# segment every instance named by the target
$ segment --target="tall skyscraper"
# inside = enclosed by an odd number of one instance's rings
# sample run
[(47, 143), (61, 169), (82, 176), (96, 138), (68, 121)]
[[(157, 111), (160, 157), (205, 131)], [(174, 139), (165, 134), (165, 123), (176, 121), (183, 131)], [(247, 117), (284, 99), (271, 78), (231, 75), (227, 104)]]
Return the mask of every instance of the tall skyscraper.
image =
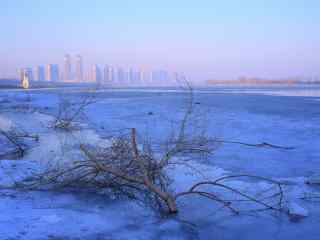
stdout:
[(46, 66), (46, 81), (51, 81), (51, 66), (52, 65), (48, 64)]
[(125, 71), (127, 70), (124, 70), (124, 83), (127, 84), (129, 83), (129, 70)]
[(66, 54), (64, 58), (64, 73), (63, 77), (64, 81), (67, 81), (72, 80), (71, 62), (71, 58), (69, 54)]
[(141, 72), (140, 70), (136, 70), (130, 69), (129, 72), (129, 76), (128, 83), (132, 85), (139, 85), (141, 82), (141, 77), (142, 79)]
[(45, 79), (45, 71), (43, 66), (38, 66), (34, 68), (34, 80), (37, 81), (44, 81)]
[(115, 75), (114, 68), (111, 66), (109, 66), (109, 78), (111, 83), (114, 83), (115, 81)]
[(103, 71), (103, 81), (104, 83), (108, 83), (110, 81), (109, 76), (110, 78), (109, 71), (109, 66), (107, 65), (105, 65)]
[(130, 84), (134, 84), (135, 82), (135, 74), (134, 70), (130, 68), (129, 70), (128, 77), (129, 78), (128, 81)]
[(17, 71), (20, 82), (21, 80), (21, 83), (24, 77), (24, 69), (23, 68), (19, 68)]
[(114, 82), (114, 72), (113, 67), (106, 65), (104, 66), (103, 77), (103, 82), (106, 83), (110, 83)]
[(141, 70), (137, 70), (135, 73), (135, 82), (138, 86), (139, 85), (142, 83), (142, 71)]
[(160, 76), (159, 71), (155, 70), (153, 72), (152, 70), (151, 77), (151, 81), (153, 85), (157, 85), (160, 80)]
[(98, 65), (94, 64), (92, 67), (91, 74), (91, 78), (92, 82), (101, 83), (102, 78), (100, 77), (102, 77), (101, 74), (102, 76), (100, 69)]
[(123, 84), (125, 81), (125, 72), (122, 68), (118, 68), (117, 71), (117, 83), (119, 84)]
[(151, 81), (151, 75), (150, 71), (145, 70), (141, 70), (141, 83), (144, 85), (150, 85)]
[(79, 55), (77, 55), (76, 58), (76, 80), (80, 82), (82, 82), (84, 80), (83, 75), (83, 68), (82, 57)]
[(169, 81), (169, 75), (167, 71), (163, 70), (157, 70), (152, 72), (152, 84), (162, 86), (168, 85)]
[(59, 68), (57, 64), (48, 64), (46, 67), (46, 79), (47, 81), (51, 81), (54, 82), (59, 81)]
[(38, 66), (36, 67), (34, 67), (34, 81), (39, 81), (38, 76)]

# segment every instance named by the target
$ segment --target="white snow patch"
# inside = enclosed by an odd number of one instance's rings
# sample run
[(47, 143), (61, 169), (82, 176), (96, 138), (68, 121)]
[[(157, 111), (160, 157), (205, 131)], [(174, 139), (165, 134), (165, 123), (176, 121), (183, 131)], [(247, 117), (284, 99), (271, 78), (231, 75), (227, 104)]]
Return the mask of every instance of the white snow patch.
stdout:
[(44, 122), (49, 122), (53, 120), (54, 118), (51, 116), (50, 115), (37, 112), (33, 113), (32, 115), (37, 121)]
[(13, 122), (9, 119), (3, 116), (0, 116), (0, 129), (4, 131), (6, 131), (10, 130), (13, 126)]
[(288, 212), (291, 216), (300, 218), (307, 217), (308, 217), (309, 213), (309, 211), (301, 206), (297, 203), (293, 201), (292, 200), (289, 204), (288, 208)]
[(82, 155), (79, 148), (80, 144), (89, 144), (102, 147), (106, 147), (110, 145), (109, 140), (103, 139), (95, 132), (92, 130), (85, 130), (75, 131), (71, 133), (67, 132), (61, 132), (52, 130), (48, 133), (40, 134), (40, 140), (39, 145), (31, 150), (26, 157), (26, 159), (33, 159), (38, 161), (43, 164), (55, 164), (72, 164), (76, 160), (80, 160)]
[(183, 191), (187, 190), (194, 184), (200, 181), (207, 180), (211, 180), (224, 176), (228, 172), (220, 168), (214, 166), (206, 165), (194, 161), (190, 161), (183, 163), (183, 160), (180, 160), (181, 164), (176, 165), (169, 170), (169, 174), (174, 180), (174, 186), (177, 191)]
[(61, 221), (61, 218), (56, 215), (57, 214), (53, 214), (51, 215), (47, 215), (40, 218), (40, 221), (42, 221), (52, 224), (57, 223)]

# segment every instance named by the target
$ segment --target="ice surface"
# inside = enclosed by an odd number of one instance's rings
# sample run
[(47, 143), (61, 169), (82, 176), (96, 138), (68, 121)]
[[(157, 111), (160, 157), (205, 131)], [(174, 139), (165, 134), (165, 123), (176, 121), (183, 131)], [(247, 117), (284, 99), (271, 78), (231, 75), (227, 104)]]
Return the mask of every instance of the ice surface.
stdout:
[[(208, 130), (212, 136), (231, 141), (241, 141), (251, 143), (269, 142), (278, 145), (296, 147), (292, 150), (255, 148), (232, 144), (223, 144), (208, 162), (196, 161), (192, 164), (202, 172), (203, 177), (192, 173), (186, 165), (170, 169), (169, 173), (175, 180), (175, 189), (184, 190), (201, 177), (209, 179), (232, 173), (246, 173), (270, 177), (283, 181), (286, 185), (286, 205), (292, 215), (306, 217), (298, 222), (293, 222), (286, 214), (250, 213), (236, 216), (209, 201), (196, 198), (178, 200), (182, 210), (178, 218), (160, 219), (151, 211), (134, 202), (126, 201), (113, 201), (106, 196), (77, 192), (19, 192), (8, 190), (0, 190), (0, 239), (26, 239), (30, 240), (53, 239), (217, 239), (225, 240), (242, 239), (297, 239), (319, 240), (317, 227), (320, 220), (320, 203), (301, 200), (308, 193), (318, 193), (320, 189), (303, 184), (313, 175), (320, 172), (320, 153), (319, 102), (302, 91), (298, 94), (286, 90), (262, 89), (203, 89), (196, 91), (195, 96), (199, 113), (204, 113)], [(31, 90), (27, 95), (22, 91), (0, 91), (0, 98), (11, 100), (0, 104), (7, 109), (16, 104), (27, 102), (40, 111), (32, 112), (16, 112), (7, 110), (0, 112), (0, 124), (6, 128), (14, 126), (22, 127), (25, 131), (36, 132), (40, 137), (40, 143), (29, 151), (23, 160), (12, 161), (0, 160), (0, 186), (8, 185), (38, 170), (40, 163), (59, 160), (68, 161), (77, 156), (72, 146), (80, 141), (95, 144), (110, 144), (101, 138), (113, 130), (135, 127), (140, 135), (147, 135), (158, 140), (164, 139), (174, 126), (174, 122), (183, 115), (183, 109), (188, 95), (181, 91), (160, 89), (101, 90), (98, 95), (99, 101), (88, 109), (87, 113), (89, 120), (83, 131), (74, 132), (74, 137), (70, 138), (63, 133), (55, 134), (48, 127), (61, 91), (75, 99), (87, 91), (79, 89), (69, 89), (47, 90)], [(269, 187), (267, 183), (235, 180), (227, 183), (242, 189), (260, 189)], [(65, 151), (61, 151), (62, 145)]]

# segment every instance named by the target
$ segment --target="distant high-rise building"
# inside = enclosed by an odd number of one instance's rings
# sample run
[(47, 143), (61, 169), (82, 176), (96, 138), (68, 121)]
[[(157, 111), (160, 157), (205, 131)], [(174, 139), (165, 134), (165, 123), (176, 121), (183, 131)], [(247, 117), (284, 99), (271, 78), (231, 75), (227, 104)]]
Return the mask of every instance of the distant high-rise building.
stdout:
[(130, 84), (134, 84), (135, 82), (135, 73), (133, 69), (129, 69), (128, 76), (128, 81)]
[(115, 72), (114, 74), (115, 80), (116, 83), (122, 85), (127, 83), (129, 77), (127, 76), (129, 76), (128, 72), (124, 69), (120, 67), (118, 67)]
[(151, 80), (152, 84), (156, 84), (159, 80), (159, 76), (158, 71), (152, 71), (151, 76)]
[(37, 81), (44, 81), (45, 79), (45, 71), (43, 66), (38, 66), (34, 68), (34, 80)]
[(122, 84), (125, 82), (125, 72), (122, 68), (118, 68), (117, 71), (117, 83)]
[(114, 73), (113, 68), (107, 65), (104, 66), (103, 77), (103, 82), (106, 83), (110, 83), (114, 82)]
[(142, 71), (139, 70), (135, 72), (135, 79), (137, 85), (138, 83), (138, 85), (142, 83)]
[(108, 83), (110, 81), (109, 76), (109, 66), (107, 65), (105, 65), (103, 71), (103, 81), (104, 83)]
[(59, 81), (59, 68), (57, 64), (48, 64), (46, 67), (46, 80), (48, 81), (52, 81), (54, 82)]
[(77, 55), (76, 58), (76, 80), (80, 82), (82, 82), (84, 80), (83, 77), (83, 68), (82, 57), (79, 55)]
[(67, 81), (72, 80), (71, 62), (71, 58), (69, 54), (66, 54), (64, 58), (64, 73), (63, 77), (64, 81)]
[(167, 85), (169, 81), (169, 75), (167, 71), (161, 70), (157, 70), (152, 72), (152, 82), (153, 84), (162, 86), (163, 85)]
[(23, 68), (19, 68), (17, 71), (20, 82), (21, 80), (21, 83), (24, 77), (24, 69)]
[(109, 67), (109, 78), (111, 83), (114, 83), (115, 81), (115, 75), (114, 68), (110, 66)]
[(142, 70), (140, 74), (140, 79), (142, 84), (145, 85), (149, 85), (151, 82), (151, 75), (149, 71), (143, 70)]
[(134, 71), (136, 70), (130, 69), (129, 72), (129, 77), (128, 82), (133, 85), (137, 85), (141, 84), (142, 74), (140, 70)]
[(129, 70), (130, 69), (124, 71), (124, 82), (127, 84), (131, 83), (129, 81)]
[(91, 74), (91, 78), (92, 82), (101, 83), (102, 78), (100, 77), (102, 77), (101, 74), (102, 76), (100, 69), (98, 65), (94, 64), (92, 67)]
[(46, 77), (46, 81), (51, 81), (51, 66), (52, 65), (48, 64), (46, 66), (46, 73), (45, 71)]

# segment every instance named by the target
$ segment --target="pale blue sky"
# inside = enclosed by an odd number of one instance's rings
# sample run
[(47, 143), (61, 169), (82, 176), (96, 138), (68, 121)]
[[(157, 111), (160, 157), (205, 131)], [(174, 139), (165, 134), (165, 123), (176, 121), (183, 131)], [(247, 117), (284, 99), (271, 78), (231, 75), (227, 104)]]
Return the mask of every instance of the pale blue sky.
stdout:
[(320, 0), (223, 0), (200, 0), (196, 1), (164, 0), (160, 1), (144, 0), (32, 0), (0, 0), (0, 76), (12, 76), (17, 68), (49, 63), (61, 63), (65, 53), (82, 55), (87, 66), (92, 63), (119, 65), (125, 67), (161, 68), (186, 72), (193, 80), (211, 78), (235, 78), (239, 76), (282, 77), (320, 75)]

